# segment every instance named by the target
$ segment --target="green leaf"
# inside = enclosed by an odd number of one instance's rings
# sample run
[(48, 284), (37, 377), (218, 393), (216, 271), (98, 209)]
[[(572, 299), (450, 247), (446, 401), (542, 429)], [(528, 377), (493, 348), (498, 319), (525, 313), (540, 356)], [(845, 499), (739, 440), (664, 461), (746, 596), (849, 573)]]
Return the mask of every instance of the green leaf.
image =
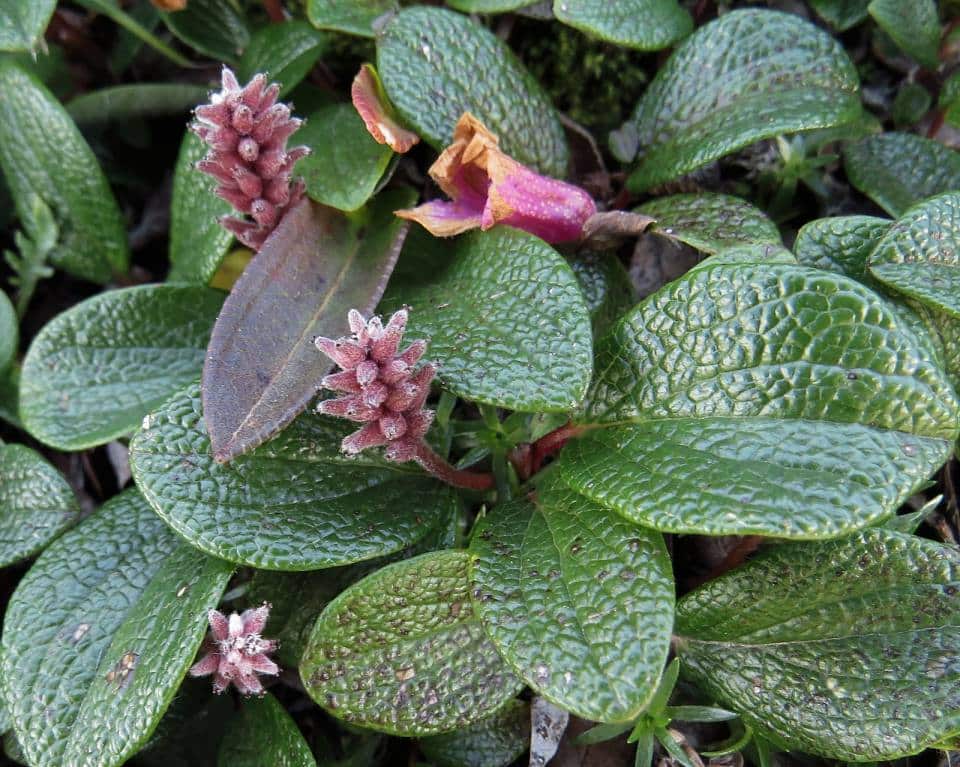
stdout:
[(32, 556), (42, 550), (77, 520), (80, 514), (80, 507), (70, 486), (57, 470), (32, 449), (20, 444), (0, 445), (0, 566), (5, 566)]
[(957, 152), (935, 141), (908, 133), (883, 133), (844, 147), (845, 172), (852, 184), (894, 217), (900, 216), (911, 206), (927, 198), (946, 192), (960, 190), (960, 157)]
[(677, 623), (682, 671), (724, 706), (736, 710), (751, 729), (791, 749), (846, 761), (881, 761), (915, 753), (960, 729), (960, 603), (956, 596), (960, 582), (960, 557), (954, 547), (881, 529), (870, 529), (834, 542), (772, 546), (742, 568), (713, 581), (684, 598), (678, 606)]
[(311, 114), (297, 135), (297, 141), (311, 148), (311, 154), (297, 163), (296, 172), (304, 177), (309, 196), (319, 202), (344, 211), (354, 211), (366, 203), (373, 195), (393, 156), (391, 148), (377, 143), (368, 132), (355, 108), (350, 104), (332, 104)]
[(188, 129), (181, 144), (174, 171), (170, 217), (170, 245), (169, 254), (171, 268), (168, 279), (173, 282), (208, 284), (225, 256), (233, 239), (233, 235), (219, 224), (220, 218), (233, 212), (232, 206), (214, 193), (210, 178), (195, 168), (195, 164), (205, 156), (208, 146)]
[(13, 305), (5, 292), (0, 291), (0, 373), (4, 372), (10, 368), (16, 357), (19, 345), (19, 338), (18, 319)]
[(19, 366), (15, 365), (0, 374), (0, 418), (16, 428), (22, 428), (19, 416), (19, 388), (20, 370)]
[(260, 570), (255, 572), (247, 594), (251, 603), (269, 602), (271, 606), (270, 623), (270, 636), (278, 640), (277, 660), (283, 665), (293, 667), (299, 665), (309, 634), (323, 609), (347, 586), (367, 573), (377, 560), (371, 562), (310, 572), (287, 572)]
[(447, 0), (447, 5), (458, 10), (469, 13), (500, 13), (519, 9), (534, 4), (537, 0)]
[(490, 716), (466, 727), (449, 732), (420, 739), (419, 746), (422, 753), (436, 767), (502, 767), (513, 763), (528, 749), (530, 735), (530, 705), (523, 701), (511, 700), (502, 708)]
[(12, 724), (7, 706), (3, 699), (2, 695), (0, 695), (0, 733), (6, 734), (11, 730)]
[(835, 31), (842, 32), (862, 22), (867, 17), (870, 0), (810, 0), (810, 4), (817, 14), (831, 26)]
[(319, 390), (321, 378), (331, 370), (331, 363), (316, 348), (312, 340), (319, 335), (336, 338), (347, 332), (347, 311), (352, 308), (369, 315), (380, 298), (401, 249), (408, 225), (393, 215), (394, 210), (408, 206), (414, 199), (410, 189), (399, 188), (378, 196), (371, 206), (350, 217), (305, 200), (289, 212), (235, 284), (214, 327), (203, 372), (204, 416), (216, 459), (226, 462), (268, 440), (297, 416)]
[(900, 87), (891, 107), (891, 116), (896, 127), (900, 128), (914, 125), (920, 122), (930, 109), (932, 105), (932, 96), (926, 87), (917, 83), (905, 82)]
[(936, 0), (911, 0), (907, 2), (900, 0), (873, 0), (868, 7), (869, 13), (877, 23), (893, 40), (897, 46), (928, 69), (935, 69), (938, 64), (938, 53), (941, 31)]
[(693, 28), (692, 17), (674, 0), (619, 0), (613, 3), (602, 0), (553, 0), (553, 10), (557, 19), (586, 33), (615, 44), (644, 51), (652, 51), (668, 47), (690, 34)]
[(79, 124), (94, 124), (115, 121), (119, 122), (134, 117), (146, 118), (188, 113), (196, 105), (206, 100), (208, 88), (181, 83), (137, 83), (109, 87), (85, 93), (71, 100), (66, 106), (67, 113)]
[(6, 611), (2, 641), (5, 694), (17, 738), (33, 767), (112, 767), (123, 763), (146, 742), (169, 704), (196, 653), (207, 626), (206, 611), (216, 605), (233, 569), (228, 564), (208, 557), (183, 544), (162, 523), (139, 494), (129, 490), (107, 503), (100, 511), (51, 545), (21, 581)]
[(866, 264), (869, 255), (892, 224), (890, 220), (873, 216), (854, 215), (817, 219), (805, 224), (798, 233), (794, 245), (794, 251), (799, 262), (803, 265), (848, 276), (872, 287), (878, 283), (867, 275)]
[(960, 319), (960, 193), (951, 193), (932, 198), (909, 209), (880, 240), (868, 259), (868, 268), (871, 275), (896, 292), (906, 295), (935, 310)]
[(575, 715), (597, 722), (632, 722), (652, 698), (668, 654), (673, 619), (674, 587), (668, 554), (661, 535), (636, 526), (550, 478), (539, 485), (534, 503), (523, 500), (498, 506), (479, 522), (469, 550), (475, 557), (471, 575), (479, 594), (474, 607), (496, 647), (515, 672), (543, 697)]
[(572, 270), (559, 254), (537, 237), (502, 225), (488, 232), (473, 232), (453, 241), (433, 239), (416, 229), (381, 305), (386, 312), (407, 304), (412, 310), (408, 336), (429, 339), (428, 356), (439, 363), (438, 379), (445, 388), (468, 400), (528, 412), (562, 412), (577, 408), (585, 393), (592, 369), (590, 316)]
[(739, 717), (736, 713), (715, 707), (698, 705), (682, 705), (678, 706), (671, 706), (666, 709), (666, 713), (674, 720), (689, 722), (720, 722), (733, 720)]
[(189, 67), (193, 66), (189, 60), (154, 34), (140, 23), (134, 16), (124, 12), (116, 0), (75, 0), (76, 3), (93, 11), (103, 14), (132, 36), (147, 44), (171, 61), (182, 67)]
[(238, 715), (233, 718), (227, 728), (219, 752), (217, 762), (219, 767), (294, 767), (316, 767), (316, 762), (309, 746), (290, 715), (272, 695), (268, 694), (261, 698), (249, 698), (243, 701)]
[(584, 251), (567, 260), (577, 278), (590, 315), (594, 338), (600, 338), (636, 301), (635, 292), (629, 275), (621, 262), (614, 253), (599, 253)]
[[(271, 81), (281, 84), (280, 97), (285, 96), (306, 76), (327, 47), (328, 37), (312, 28), (308, 23), (298, 20), (290, 20), (280, 23), (272, 23), (259, 29), (251, 38), (238, 65), (238, 77), (241, 82), (248, 82), (255, 74), (263, 72), (268, 73)], [(297, 141), (301, 144), (301, 134), (297, 134)]]
[(211, 695), (209, 678), (182, 685), (150, 739), (129, 765), (139, 767), (209, 767), (216, 763), (217, 754), (227, 723), (235, 714), (235, 699), (228, 695)]
[(805, 265), (846, 275), (864, 284), (889, 299), (889, 306), (903, 322), (913, 329), (922, 345), (926, 348), (926, 358), (936, 361), (946, 370), (955, 389), (960, 381), (960, 319), (934, 311), (914, 301), (890, 293), (885, 286), (873, 277), (867, 269), (867, 258), (893, 224), (890, 220), (866, 216), (844, 216), (814, 220), (801, 228), (794, 245), (798, 260)]
[(850, 279), (787, 263), (712, 263), (711, 259), (640, 304), (598, 346), (595, 377), (583, 423), (604, 426), (566, 444), (557, 469), (571, 487), (639, 524), (670, 532), (718, 534), (755, 534), (804, 539), (840, 536), (888, 516), (946, 459), (957, 433), (958, 404), (955, 392), (910, 325), (873, 292)]
[(632, 115), (640, 139), (641, 165), (629, 178), (629, 186), (636, 193), (673, 179), (757, 141), (786, 133), (836, 126), (854, 120), (860, 113), (858, 73), (837, 40), (796, 15), (763, 9), (735, 10), (701, 27), (679, 47), (659, 71)]
[(214, 59), (231, 63), (237, 61), (249, 42), (250, 34), (245, 19), (230, 0), (189, 0), (185, 8), (179, 11), (161, 13), (161, 17), (168, 28), (175, 36), (192, 48)]
[(397, 0), (307, 0), (307, 14), (310, 21), (315, 27), (371, 38), (375, 36), (372, 26), (375, 19), (399, 8)]
[(9, 60), (0, 61), (0, 99), (4, 105), (0, 112), (0, 163), (21, 219), (30, 217), (33, 195), (39, 196), (54, 212), (61, 226), (62, 240), (50, 259), (70, 274), (102, 284), (127, 270), (128, 262), (127, 236), (124, 223), (116, 202), (96, 159), (72, 120), (52, 94), (31, 75)]
[(55, 0), (4, 0), (0, 0), (0, 51), (32, 51), (37, 47), (56, 5)]
[(17, 316), (22, 318), (26, 312), (35, 290), (40, 280), (53, 276), (54, 269), (46, 264), (56, 246), (61, 232), (50, 209), (37, 194), (30, 193), (27, 208), (28, 214), (21, 218), (21, 230), (13, 233), (16, 251), (4, 251), (3, 256), (13, 273), (9, 278), (9, 284), (16, 289), (16, 304), (15, 309)]
[(193, 386), (173, 397), (161, 410), (149, 416), (131, 443), (131, 467), (136, 482), (160, 516), (195, 547), (221, 558), (259, 568), (277, 570), (310, 570), (341, 565), (390, 554), (422, 539), (448, 517), (457, 500), (450, 488), (405, 466), (365, 457), (351, 459), (340, 452), (340, 442), (353, 425), (305, 413), (273, 440), (225, 465), (214, 461), (202, 416), (198, 387)]
[(144, 416), (198, 376), (202, 367), (207, 339), (223, 300), (223, 293), (201, 286), (147, 285), (104, 292), (92, 297), (56, 316), (34, 339), (25, 358), (21, 380), (20, 413), (29, 433), (41, 441), (62, 450), (82, 450), (134, 432)]
[(334, 716), (356, 725), (403, 736), (431, 735), (478, 722), (507, 703), (522, 686), (506, 666), (475, 617), (471, 603), (468, 570), (470, 555), (461, 550), (430, 553), (384, 567), (349, 588), (328, 606), (315, 626), (299, 671), (309, 695)]
[(464, 112), (471, 112), (499, 137), (504, 151), (523, 163), (556, 177), (565, 177), (568, 159), (566, 141), (556, 111), (540, 86), (524, 68), (510, 48), (485, 27), (458, 13), (441, 8), (411, 7), (403, 10), (385, 26), (377, 41), (377, 69), (391, 101), (403, 118), (433, 146), (439, 150), (451, 142), (455, 124)]
[(740, 245), (765, 244), (782, 245), (780, 234), (775, 224), (760, 210), (742, 199), (729, 195), (705, 192), (693, 194), (681, 194), (655, 199), (637, 208), (637, 212), (655, 218), (657, 223), (648, 230), (684, 243), (704, 253), (713, 254), (730, 247)]
[(347, 587), (371, 572), (393, 561), (409, 558), (421, 553), (454, 547), (461, 523), (459, 510), (456, 504), (451, 504), (448, 513), (422, 538), (403, 550), (383, 558), (367, 560), (356, 564), (310, 572), (289, 572), (258, 570), (251, 581), (247, 595), (251, 603), (270, 602), (272, 606), (270, 618), (271, 626), (270, 634), (280, 641), (276, 656), (283, 665), (299, 666), (308, 638), (317, 619), (327, 604)]

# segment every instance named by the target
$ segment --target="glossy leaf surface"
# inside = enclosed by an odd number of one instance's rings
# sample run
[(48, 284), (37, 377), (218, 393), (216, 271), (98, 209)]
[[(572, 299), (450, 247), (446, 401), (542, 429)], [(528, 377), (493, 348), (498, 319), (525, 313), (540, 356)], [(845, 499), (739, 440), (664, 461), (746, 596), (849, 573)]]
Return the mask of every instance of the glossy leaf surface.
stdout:
[(13, 362), (18, 351), (19, 339), (18, 319), (13, 305), (5, 292), (0, 291), (0, 372), (8, 370)]
[(27, 446), (16, 444), (0, 444), (0, 566), (5, 566), (34, 555), (45, 547), (80, 517), (80, 507), (73, 491), (62, 475), (39, 454)]
[(960, 189), (960, 154), (935, 141), (911, 134), (901, 133), (882, 133), (844, 147), (845, 171), (851, 183), (894, 217), (902, 215), (910, 207), (929, 197)]
[(933, 0), (911, 0), (905, 3), (900, 0), (872, 0), (868, 8), (869, 13), (877, 23), (894, 41), (903, 50), (926, 68), (935, 69), (938, 63), (938, 54), (941, 32), (937, 2)]
[[(280, 98), (282, 98), (301, 82), (323, 53), (327, 46), (328, 37), (301, 20), (291, 20), (280, 23), (275, 23), (262, 27), (253, 35), (240, 60), (237, 74), (241, 83), (249, 82), (258, 72), (268, 73), (271, 81), (281, 85)], [(301, 143), (300, 133), (296, 138), (297, 144)]]
[(7, 696), (16, 736), (29, 762), (37, 767), (111, 767), (122, 764), (145, 743), (167, 708), (195, 655), (207, 626), (206, 611), (216, 605), (233, 569), (229, 564), (207, 557), (181, 542), (168, 530), (135, 490), (114, 498), (97, 513), (49, 547), (21, 581), (5, 614), (2, 663)]
[(465, 16), (442, 8), (412, 7), (403, 10), (386, 26), (377, 42), (377, 69), (390, 99), (404, 119), (434, 147), (440, 150), (452, 140), (454, 126), (464, 112), (471, 112), (499, 137), (503, 150), (523, 163), (556, 177), (565, 177), (568, 157), (566, 142), (555, 110), (540, 86), (522, 66), (513, 52), (490, 31)]
[(307, 14), (310, 21), (315, 27), (367, 37), (374, 37), (373, 22), (384, 14), (397, 10), (399, 6), (397, 0), (324, 0), (307, 0)]
[(419, 739), (420, 749), (435, 767), (502, 767), (513, 762), (527, 750), (530, 738), (530, 705), (523, 701), (512, 700), (500, 710), (485, 719), (452, 732)]
[(735, 10), (700, 28), (682, 43), (658, 72), (631, 117), (639, 137), (641, 156), (639, 169), (628, 180), (633, 191), (641, 191), (677, 177), (761, 139), (785, 133), (835, 126), (853, 120), (860, 112), (858, 77), (842, 46), (828, 34), (795, 15), (760, 9)]
[(595, 376), (583, 422), (604, 425), (567, 444), (557, 469), (570, 486), (638, 523), (673, 532), (761, 534), (800, 539), (838, 536), (887, 516), (944, 461), (957, 432), (957, 397), (914, 330), (874, 293), (850, 279), (785, 263), (717, 262), (708, 261), (644, 301), (599, 343)]
[(352, 104), (334, 104), (322, 108), (311, 114), (306, 123), (296, 135), (297, 142), (311, 148), (311, 154), (298, 163), (297, 171), (304, 178), (309, 196), (316, 201), (344, 211), (354, 211), (366, 203), (373, 195), (393, 156), (392, 150), (387, 146), (377, 143), (368, 132)]
[(290, 715), (273, 695), (268, 694), (260, 698), (250, 698), (243, 701), (239, 712), (228, 725), (219, 751), (217, 763), (219, 767), (294, 767), (316, 767), (316, 762), (309, 746)]
[(72, 120), (57, 100), (34, 76), (18, 66), (11, 58), (0, 62), (0, 100), (4, 101), (0, 114), (0, 164), (20, 218), (30, 217), (33, 194), (39, 196), (53, 211), (60, 225), (61, 239), (51, 257), (53, 264), (78, 277), (103, 284), (126, 271), (128, 263), (127, 235), (122, 217), (112, 192), (94, 155)]
[(225, 256), (234, 236), (219, 224), (219, 218), (232, 213), (232, 207), (214, 193), (210, 177), (194, 168), (195, 164), (205, 156), (207, 147), (194, 133), (187, 131), (182, 142), (174, 170), (171, 210), (169, 256), (171, 267), (168, 279), (173, 282), (208, 284)]
[(101, 293), (56, 316), (34, 339), (25, 359), (21, 382), (21, 414), (29, 432), (44, 443), (66, 450), (79, 450), (133, 433), (145, 415), (199, 375), (209, 334), (223, 301), (222, 292), (199, 286), (147, 285)]
[(483, 630), (472, 609), (468, 571), (470, 555), (459, 550), (425, 554), (381, 569), (346, 590), (326, 608), (315, 627), (299, 672), (310, 695), (331, 714), (353, 724), (404, 736), (430, 735), (475, 723), (503, 706), (521, 687)]
[(173, 34), (185, 43), (203, 54), (219, 61), (234, 62), (240, 57), (250, 40), (250, 32), (244, 17), (230, 0), (190, 0), (181, 11), (161, 13), (163, 21)]
[(534, 504), (521, 499), (496, 508), (478, 524), (469, 550), (476, 558), (471, 573), (479, 595), (474, 606), (488, 634), (516, 673), (536, 691), (565, 710), (589, 720), (604, 722), (632, 722), (654, 694), (667, 656), (673, 620), (674, 585), (668, 555), (660, 534), (637, 526), (550, 478), (539, 484)]
[(5, 0), (0, 0), (0, 51), (31, 51), (36, 47), (56, 6), (56, 0)]
[(935, 310), (960, 319), (960, 193), (949, 193), (932, 198), (909, 209), (880, 240), (868, 259), (868, 267), (871, 275), (895, 291), (910, 297)]
[(682, 242), (704, 253), (714, 254), (726, 248), (742, 245), (761, 244), (781, 245), (781, 237), (775, 224), (760, 210), (742, 199), (728, 195), (713, 193), (696, 193), (675, 195), (656, 199), (641, 206), (637, 211), (655, 219), (656, 223), (649, 230)]
[(956, 594), (960, 585), (960, 558), (953, 547), (884, 529), (870, 529), (837, 541), (776, 546), (745, 566), (691, 593), (678, 604), (677, 629), (682, 669), (721, 704), (738, 712), (746, 724), (789, 748), (844, 761), (879, 761), (915, 753), (960, 729), (960, 616)]
[(351, 458), (340, 453), (340, 442), (353, 425), (305, 413), (270, 442), (228, 464), (215, 462), (204, 426), (198, 390), (194, 385), (173, 398), (144, 421), (144, 427), (131, 442), (131, 467), (136, 481), (159, 515), (177, 532), (200, 549), (221, 558), (259, 568), (278, 570), (311, 570), (341, 565), (394, 553), (424, 537), (447, 516), (456, 500), (448, 487), (411, 469), (411, 465), (390, 464), (367, 456)]
[(428, 357), (440, 363), (438, 378), (444, 387), (467, 399), (526, 412), (571, 410), (577, 407), (584, 396), (591, 372), (591, 329), (589, 313), (572, 269), (557, 252), (533, 235), (502, 226), (487, 232), (470, 233), (453, 241), (434, 239), (417, 230), (412, 236), (382, 303), (385, 312), (407, 305), (412, 309), (407, 337), (429, 339)]
[(692, 17), (674, 0), (623, 0), (613, 3), (602, 0), (554, 0), (553, 8), (556, 18), (567, 24), (612, 43), (640, 50), (657, 50), (668, 47), (689, 34), (693, 28)]

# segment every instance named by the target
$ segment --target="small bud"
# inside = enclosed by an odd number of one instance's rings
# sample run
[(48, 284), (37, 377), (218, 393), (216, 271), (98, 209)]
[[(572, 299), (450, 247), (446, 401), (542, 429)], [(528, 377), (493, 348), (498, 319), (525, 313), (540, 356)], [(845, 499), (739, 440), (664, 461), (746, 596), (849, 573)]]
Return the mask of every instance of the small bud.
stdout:
[(413, 365), (424, 353), (427, 343), (419, 340), (402, 352), (398, 352), (408, 318), (408, 310), (402, 309), (394, 314), (384, 326), (379, 317), (367, 319), (353, 309), (348, 314), (348, 323), (353, 335), (339, 340), (318, 337), (315, 342), (318, 348), (344, 370), (324, 377), (323, 386), (344, 393), (341, 397), (320, 401), (317, 412), (366, 423), (363, 427), (343, 440), (341, 447), (346, 454), (354, 454), (372, 447), (386, 446), (385, 456), (390, 460), (407, 461), (417, 457), (419, 444), (432, 422), (433, 412), (423, 409), (436, 368), (428, 363), (415, 371)]
[(296, 160), (309, 152), (305, 146), (286, 150), (287, 139), (300, 125), (302, 121), (291, 117), (289, 106), (275, 103), (280, 89), (274, 84), (268, 85), (265, 75), (259, 73), (242, 89), (231, 69), (224, 67), (222, 74), (222, 91), (212, 94), (210, 103), (197, 107), (192, 130), (212, 148), (196, 167), (218, 180), (217, 193), (243, 214), (250, 214), (254, 220), (236, 219), (221, 220), (222, 225), (237, 236), (245, 245), (258, 250), (289, 209), (304, 197), (304, 184), (291, 180), (290, 173)]

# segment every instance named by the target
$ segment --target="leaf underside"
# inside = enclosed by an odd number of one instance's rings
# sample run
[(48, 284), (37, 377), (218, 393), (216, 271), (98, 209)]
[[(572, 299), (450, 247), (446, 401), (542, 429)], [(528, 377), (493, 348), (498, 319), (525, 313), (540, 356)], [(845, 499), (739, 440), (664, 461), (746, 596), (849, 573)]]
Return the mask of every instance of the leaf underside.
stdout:
[(306, 200), (288, 213), (235, 284), (214, 326), (203, 370), (204, 416), (217, 461), (229, 461), (263, 443), (292, 421), (318, 391), (322, 377), (331, 370), (331, 362), (314, 347), (315, 336), (339, 337), (347, 331), (347, 311), (354, 308), (366, 315), (376, 306), (396, 261), (408, 225), (393, 216), (393, 211), (411, 202), (409, 191), (400, 190), (381, 195), (370, 209), (354, 219)]

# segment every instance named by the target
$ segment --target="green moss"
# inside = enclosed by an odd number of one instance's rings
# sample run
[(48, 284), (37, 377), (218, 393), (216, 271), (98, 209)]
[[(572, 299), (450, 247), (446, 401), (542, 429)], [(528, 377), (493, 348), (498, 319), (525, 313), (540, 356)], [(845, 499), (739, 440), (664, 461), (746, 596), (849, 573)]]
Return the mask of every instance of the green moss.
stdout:
[(602, 132), (618, 127), (630, 114), (640, 97), (648, 80), (645, 64), (651, 61), (650, 56), (591, 38), (576, 30), (558, 23), (547, 23), (519, 18), (510, 38), (510, 44), (528, 68), (545, 88), (557, 107), (585, 127)]

